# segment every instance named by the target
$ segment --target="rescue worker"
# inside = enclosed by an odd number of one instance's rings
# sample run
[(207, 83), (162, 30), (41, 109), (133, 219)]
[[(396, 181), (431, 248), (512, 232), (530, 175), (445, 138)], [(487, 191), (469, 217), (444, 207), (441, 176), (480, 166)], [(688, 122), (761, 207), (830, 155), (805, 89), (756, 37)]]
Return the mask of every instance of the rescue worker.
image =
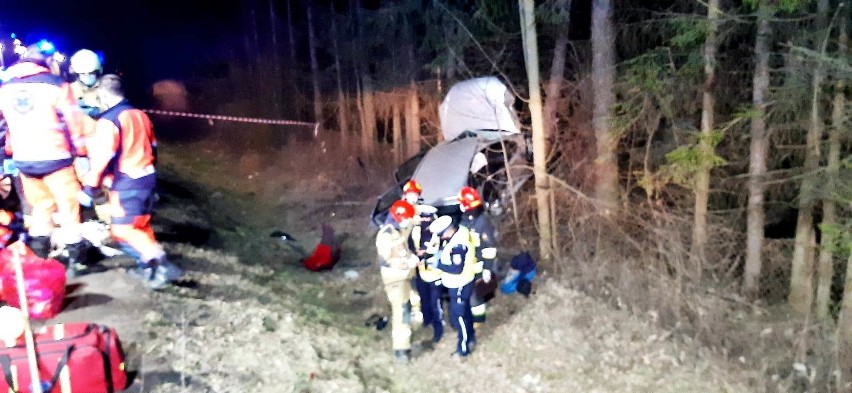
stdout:
[(470, 299), (474, 289), (473, 283), (475, 276), (475, 248), (472, 243), (470, 234), (467, 228), (453, 223), (450, 216), (441, 216), (430, 225), (429, 230), (440, 238), (443, 244), (433, 262), (442, 273), (440, 280), (449, 293), (449, 304), (450, 322), (458, 333), (457, 347), (454, 355), (465, 357), (469, 355), (476, 343), (475, 331), (471, 312)]
[(405, 363), (409, 361), (411, 344), (410, 307), (411, 279), (418, 262), (417, 256), (409, 251), (408, 242), (412, 228), (416, 225), (415, 218), (415, 207), (403, 200), (398, 200), (390, 207), (390, 215), (393, 221), (381, 226), (376, 237), (376, 246), (381, 276), (385, 292), (392, 309), (391, 322), (392, 345), (395, 358), (400, 362)]
[[(411, 311), (411, 316), (414, 321), (425, 325), (431, 322), (426, 320), (428, 311), (422, 310), (422, 301), (416, 275), (412, 278), (413, 284), (409, 300)], [(421, 197), (422, 191), (422, 187), (415, 179), (409, 179), (403, 186), (403, 195), (401, 199), (406, 201), (415, 207), (416, 213), (419, 217), (423, 217), (420, 213), (420, 208), (423, 202)], [(420, 229), (423, 225), (417, 225), (412, 230), (412, 236), (419, 235)], [(416, 250), (418, 244), (412, 243), (409, 238), (409, 246), (411, 250)]]
[(433, 331), (432, 343), (437, 343), (442, 339), (444, 323), (442, 301), (442, 295), (445, 291), (440, 279), (441, 271), (436, 268), (434, 263), (426, 262), (435, 257), (439, 248), (439, 239), (430, 232), (428, 228), (436, 217), (437, 208), (429, 205), (417, 205), (416, 209), (420, 219), (420, 223), (412, 229), (410, 244), (419, 260), (414, 281), (420, 303), (420, 308), (423, 317), (422, 322), (424, 326), (432, 325)]
[(469, 230), (472, 242), (475, 248), (476, 262), (476, 282), (477, 288), (490, 288), (490, 291), (475, 290), (471, 299), (472, 314), (474, 321), (477, 325), (484, 322), (486, 318), (486, 302), (492, 298), (496, 289), (495, 273), (497, 269), (496, 263), (497, 259), (497, 247), (494, 226), (485, 210), (480, 194), (473, 187), (464, 187), (459, 191), (458, 198), (462, 212), (460, 224)]
[(411, 204), (415, 206), (423, 202), (421, 198), (422, 194), (422, 187), (415, 179), (409, 179), (404, 185), (402, 190), (403, 194), (402, 198)]
[[(8, 79), (0, 88), (0, 112), (7, 121), (8, 129), (6, 136), (5, 154), (12, 158), (19, 172), (25, 199), (32, 205), (32, 218), (29, 224), (29, 246), (37, 256), (47, 258), (51, 248), (51, 234), (58, 243), (64, 243), (69, 256), (64, 261), (68, 269), (72, 276), (78, 263), (82, 263), (86, 250), (80, 231), (80, 207), (76, 198), (81, 189), (74, 170), (75, 157), (85, 161), (86, 149), (83, 139), (82, 112), (73, 98), (68, 83), (51, 73), (46, 64), (46, 57), (37, 46), (30, 46), (18, 62), (7, 70)], [(61, 230), (54, 234), (56, 220)]]
[[(22, 215), (24, 227), (28, 227), (28, 225), (31, 220), (32, 207), (26, 200), (23, 195), (23, 189), (19, 173), (11, 157), (6, 156), (5, 149), (0, 149), (0, 163), (2, 163), (2, 180), (0, 180), (0, 186), (5, 190), (8, 182), (9, 191), (14, 191), (14, 196), (10, 195), (11, 193), (2, 196), (3, 204), (8, 205), (7, 201), (15, 201), (15, 209), (10, 211), (20, 211)], [(6, 136), (8, 129), (7, 122), (0, 112), (0, 146), (5, 146), (6, 142)], [(4, 70), (3, 76), (0, 76), (0, 87), (6, 79)]]
[(75, 80), (72, 82), (71, 87), (75, 98), (80, 106), (87, 115), (94, 118), (104, 109), (97, 92), (99, 85), (98, 79), (102, 71), (102, 66), (101, 61), (98, 55), (92, 51), (87, 49), (81, 49), (73, 54), (70, 59), (69, 71), (75, 76)]
[[(69, 70), (74, 77), (71, 87), (74, 97), (81, 108), (86, 114), (84, 118), (84, 134), (88, 136), (95, 132), (97, 118), (104, 108), (98, 95), (99, 78), (102, 71), (102, 64), (99, 56), (91, 50), (81, 49), (73, 54), (70, 59)], [(109, 217), (104, 216), (103, 211), (108, 210), (103, 204), (95, 208), (97, 218), (105, 222), (109, 221)], [(75, 166), (78, 178), (82, 181), (85, 173), (90, 169), (86, 166)]]
[(85, 175), (79, 203), (88, 207), (104, 198), (101, 187), (107, 182), (110, 192), (109, 198), (111, 222), (110, 229), (113, 237), (127, 253), (137, 258), (137, 266), (129, 272), (154, 290), (181, 278), (184, 272), (167, 260), (165, 252), (156, 239), (150, 225), (156, 181), (155, 161), (156, 157), (156, 140), (150, 119), (144, 112), (132, 106), (125, 98), (120, 78), (115, 75), (106, 75), (102, 78), (98, 94), (106, 109), (99, 118), (95, 132), (86, 140), (90, 155), (90, 171)]

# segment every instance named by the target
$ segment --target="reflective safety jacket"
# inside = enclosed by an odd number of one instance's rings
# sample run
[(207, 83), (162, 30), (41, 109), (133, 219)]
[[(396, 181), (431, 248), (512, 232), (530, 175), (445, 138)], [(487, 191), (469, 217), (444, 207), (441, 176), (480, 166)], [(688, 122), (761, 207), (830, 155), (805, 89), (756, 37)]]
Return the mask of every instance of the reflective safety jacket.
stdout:
[(444, 286), (448, 288), (460, 288), (474, 280), (476, 273), (476, 264), (475, 247), (471, 238), (469, 230), (465, 227), (460, 226), (447, 242), (443, 246), (440, 252), (437, 266), (442, 272), (441, 280)]
[(155, 175), (156, 139), (150, 119), (147, 115), (124, 100), (101, 114), (97, 123), (95, 133), (86, 140), (90, 154), (90, 169), (83, 178), (83, 185), (98, 188), (108, 179), (112, 182), (110, 188), (115, 190), (145, 189), (154, 187), (156, 182)]
[(494, 226), (489, 217), (480, 208), (472, 212), (468, 212), (463, 215), (459, 225), (467, 227), (470, 232), (473, 243), (476, 249), (476, 258), (478, 262), (477, 273), (481, 272), (483, 268), (493, 271), (496, 269), (497, 247)]
[(19, 170), (26, 175), (38, 176), (49, 174), (72, 164), (75, 156), (86, 156), (83, 126), (83, 114), (73, 97), (68, 83), (53, 74), (44, 66), (29, 62), (21, 62), (10, 67), (6, 72), (6, 76), (11, 78), (0, 86), (0, 111), (7, 122), (8, 129), (6, 137), (5, 150), (6, 155), (13, 157)]
[(441, 278), (442, 272), (426, 260), (433, 258), (438, 251), (438, 246), (439, 239), (431, 234), (425, 225), (419, 225), (412, 228), (411, 238), (411, 242), (415, 251), (425, 251), (424, 255), (420, 256), (420, 261), (418, 264), (418, 272), (422, 280), (426, 282), (434, 282)]
[(401, 228), (394, 224), (385, 224), (380, 227), (376, 237), (376, 245), (378, 260), (381, 270), (382, 279), (385, 284), (398, 281), (409, 279), (413, 276), (414, 268), (416, 266), (417, 258), (408, 248), (408, 240), (413, 227)]

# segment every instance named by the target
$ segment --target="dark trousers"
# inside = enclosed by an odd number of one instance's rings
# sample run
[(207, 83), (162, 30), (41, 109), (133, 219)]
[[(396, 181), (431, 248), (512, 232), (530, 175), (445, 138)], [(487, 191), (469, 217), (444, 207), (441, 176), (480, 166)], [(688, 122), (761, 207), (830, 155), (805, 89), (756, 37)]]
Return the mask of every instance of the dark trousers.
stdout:
[(471, 350), (471, 344), (476, 341), (473, 325), (473, 319), (470, 306), (470, 299), (473, 292), (473, 283), (469, 283), (459, 288), (448, 288), (450, 300), (449, 309), (452, 326), (457, 330), (458, 336), (457, 352), (464, 357), (469, 354)]
[(419, 275), (415, 277), (415, 283), (420, 299), (424, 325), (431, 325), (433, 329), (433, 342), (438, 342), (441, 338), (443, 334), (443, 318), (442, 295), (447, 289), (441, 285), (440, 280), (433, 282), (427, 282), (422, 280)]

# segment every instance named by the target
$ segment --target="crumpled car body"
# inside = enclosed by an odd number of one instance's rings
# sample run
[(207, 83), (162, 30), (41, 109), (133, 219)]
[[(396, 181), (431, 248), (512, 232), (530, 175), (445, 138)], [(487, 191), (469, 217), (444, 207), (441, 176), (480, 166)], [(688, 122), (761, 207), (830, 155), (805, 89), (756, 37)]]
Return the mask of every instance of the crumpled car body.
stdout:
[(460, 189), (466, 186), (472, 186), (480, 192), (489, 213), (498, 217), (504, 212), (511, 195), (519, 189), (533, 174), (528, 168), (531, 161), (530, 144), (526, 135), (521, 133), (512, 106), (514, 98), (497, 78), (487, 77), (460, 82), (451, 88), (439, 109), (444, 140), (428, 150), (414, 156), (402, 164), (394, 174), (395, 186), (378, 197), (371, 219), (372, 224), (379, 226), (387, 220), (387, 210), (393, 202), (401, 198), (403, 184), (411, 178), (421, 183), (423, 203), (437, 207), (439, 215), (460, 215), (459, 203), (456, 197)]

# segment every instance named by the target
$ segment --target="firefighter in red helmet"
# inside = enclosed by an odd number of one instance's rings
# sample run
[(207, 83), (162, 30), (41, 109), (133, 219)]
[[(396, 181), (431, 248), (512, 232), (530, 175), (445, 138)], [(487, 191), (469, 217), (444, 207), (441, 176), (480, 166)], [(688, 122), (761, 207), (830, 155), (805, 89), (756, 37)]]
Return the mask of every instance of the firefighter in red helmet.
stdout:
[(412, 179), (406, 182), (403, 187), (403, 196), (402, 198), (411, 204), (416, 205), (422, 202), (421, 198), (422, 194), (422, 187), (416, 180)]
[(392, 312), (391, 325), (392, 345), (396, 359), (401, 362), (408, 362), (410, 354), (411, 342), (410, 309), (411, 280), (418, 262), (417, 256), (409, 250), (408, 243), (412, 229), (416, 224), (415, 206), (404, 200), (398, 200), (390, 208), (389, 215), (392, 219), (387, 223), (381, 226), (376, 237), (376, 246), (382, 281)]
[(471, 238), (476, 250), (476, 283), (478, 290), (474, 291), (471, 300), (471, 309), (474, 322), (478, 324), (484, 322), (486, 317), (486, 303), (494, 294), (496, 287), (495, 275), (497, 258), (497, 250), (495, 228), (485, 211), (482, 199), (479, 193), (473, 187), (465, 187), (460, 190), (458, 198), (462, 212), (460, 225), (468, 228)]

